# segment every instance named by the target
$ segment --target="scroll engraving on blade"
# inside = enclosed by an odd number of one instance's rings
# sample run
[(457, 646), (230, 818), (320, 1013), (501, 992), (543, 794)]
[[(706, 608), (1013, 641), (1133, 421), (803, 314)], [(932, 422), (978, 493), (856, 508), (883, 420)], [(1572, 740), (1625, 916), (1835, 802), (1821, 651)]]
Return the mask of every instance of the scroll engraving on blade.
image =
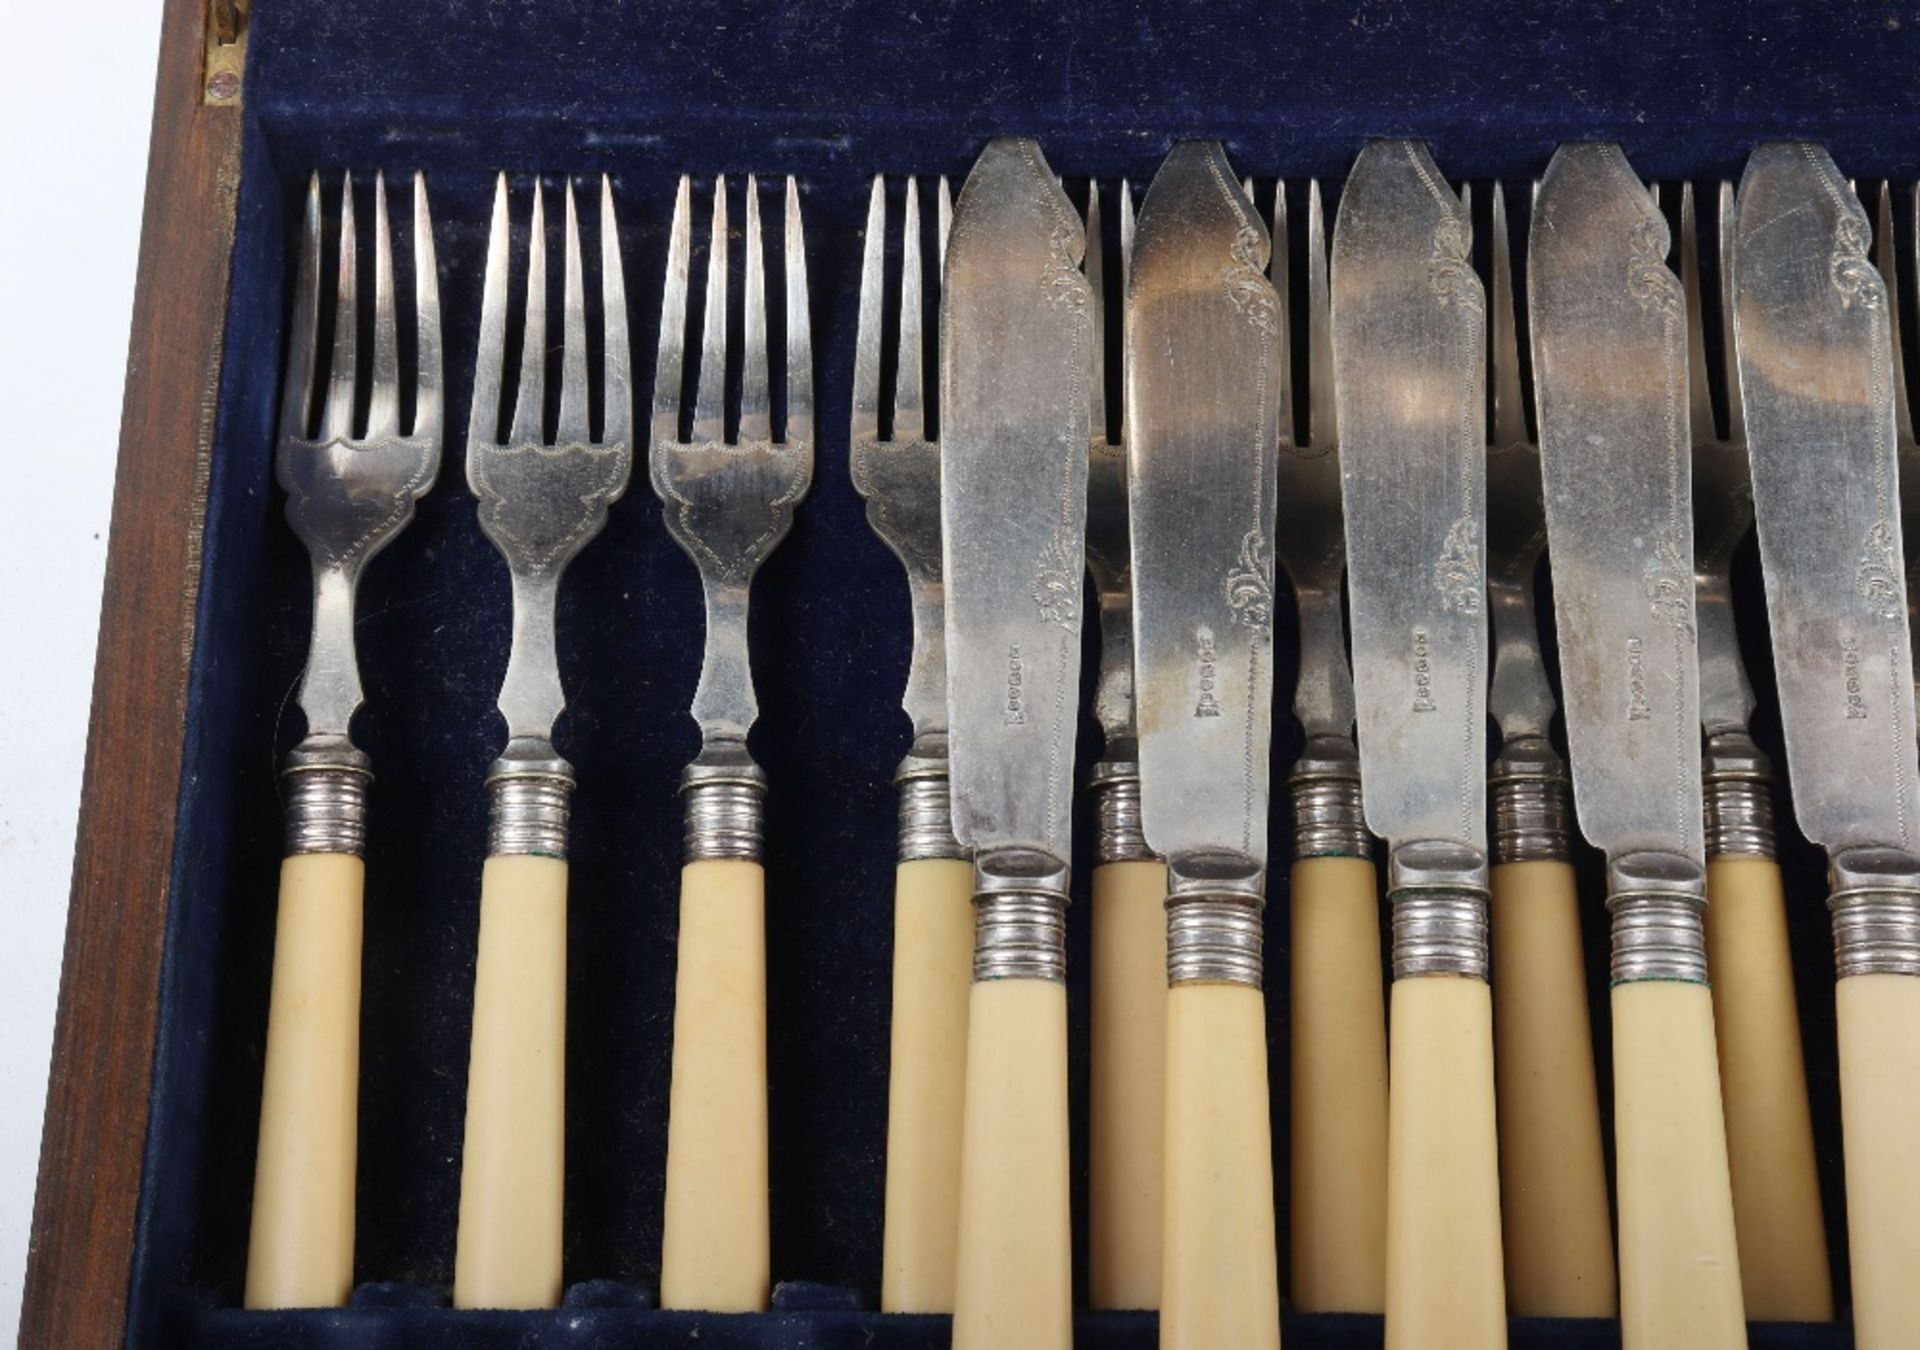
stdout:
[(1177, 878), (1194, 855), (1237, 854), (1257, 869), (1265, 863), (1272, 679), (1273, 520), (1278, 451), (1279, 344), (1276, 294), (1262, 273), (1267, 246), (1264, 231), (1215, 142), (1177, 145), (1154, 182), (1136, 245), (1128, 318), (1130, 486), (1143, 817), (1150, 847), (1169, 858)]
[(1885, 288), (1865, 256), (1866, 216), (1823, 151), (1811, 146), (1775, 144), (1756, 150), (1741, 186), (1734, 305), (1758, 525), (1774, 644), (1796, 813), (1807, 837), (1835, 852), (1866, 844), (1914, 849), (1916, 759), (1912, 671), (1901, 557), (1890, 333)]
[(1616, 145), (1563, 146), (1550, 168), (1538, 201), (1530, 288), (1548, 527), (1553, 547), (1564, 695), (1578, 816), (1587, 839), (1611, 856), (1643, 850), (1677, 854), (1703, 866), (1691, 495), (1691, 449), (1686, 387), (1685, 312), (1679, 281), (1666, 265), (1668, 226)]
[[(1078, 675), (1088, 450), (1091, 323), (1088, 286), (1077, 265), (1083, 243), (1079, 218), (1031, 142), (1007, 139), (990, 143), (963, 189), (950, 238), (942, 313), (942, 509), (955, 834), (969, 847), (1037, 847), (1060, 859), (1067, 854)], [(1029, 286), (1008, 286), (1006, 277), (1023, 273), (1034, 279)], [(1000, 342), (981, 341), (982, 333), (1004, 334)]]
[(1482, 577), (1484, 300), (1465, 256), (1466, 212), (1438, 175), (1423, 145), (1378, 141), (1365, 149), (1347, 186), (1334, 239), (1334, 355), (1340, 402), (1341, 462), (1352, 607), (1353, 652), (1366, 816), (1374, 831), (1391, 840), (1453, 840), (1481, 850), (1485, 839), (1483, 771), (1486, 619), (1480, 599)]

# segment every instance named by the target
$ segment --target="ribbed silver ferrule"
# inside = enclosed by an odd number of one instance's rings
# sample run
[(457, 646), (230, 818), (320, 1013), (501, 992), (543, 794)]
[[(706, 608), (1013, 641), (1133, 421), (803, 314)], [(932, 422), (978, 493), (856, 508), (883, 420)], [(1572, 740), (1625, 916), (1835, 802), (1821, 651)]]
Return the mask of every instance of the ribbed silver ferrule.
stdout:
[(1773, 776), (1768, 759), (1744, 732), (1723, 732), (1707, 738), (1703, 751), (1703, 800), (1706, 850), (1709, 856), (1737, 855), (1770, 858), (1776, 857), (1775, 830), (1771, 791)]
[(571, 772), (543, 772), (519, 768), (494, 772), (487, 780), (490, 794), (489, 856), (533, 855), (565, 860), (569, 844), (570, 800), (574, 782)]
[(1310, 744), (1290, 775), (1288, 781), (1294, 816), (1294, 854), (1296, 858), (1327, 856), (1372, 858), (1373, 844), (1365, 820), (1357, 753), (1347, 744)]
[(927, 859), (964, 859), (968, 854), (953, 835), (950, 784), (946, 759), (909, 755), (902, 763), (895, 779), (899, 790), (899, 859), (903, 862)]
[(1100, 864), (1153, 859), (1142, 828), (1141, 787), (1137, 764), (1131, 761), (1109, 761), (1098, 763), (1090, 775), (1088, 789), (1094, 801), (1096, 820), (1095, 861)]
[(368, 790), (373, 777), (368, 758), (343, 737), (310, 737), (289, 753), (282, 775), (285, 796), (286, 854), (333, 853), (362, 856), (364, 849)]
[(1201, 894), (1169, 897), (1167, 903), (1167, 971), (1169, 985), (1204, 983), (1238, 984), (1260, 989), (1263, 982), (1263, 914), (1260, 900), (1237, 894)]
[(1610, 977), (1613, 985), (1645, 981), (1674, 981), (1701, 984), (1708, 983), (1703, 921), (1705, 900), (1689, 893), (1640, 891), (1610, 895), (1607, 904), (1612, 919)]
[(1492, 823), (1492, 847), (1495, 862), (1566, 861), (1570, 856), (1571, 789), (1567, 769), (1557, 754), (1543, 741), (1532, 739), (1510, 745), (1495, 762), (1487, 776)]
[(1392, 975), (1394, 979), (1445, 974), (1486, 980), (1489, 970), (1488, 899), (1485, 890), (1462, 887), (1422, 887), (1394, 890), (1390, 895)]
[(1920, 890), (1861, 889), (1836, 892), (1828, 900), (1833, 924), (1836, 973), (1839, 978), (1868, 974), (1890, 974), (1920, 976)]
[(1047, 854), (1010, 848), (978, 857), (975, 863), (975, 938), (973, 980), (1032, 979), (1065, 982), (1065, 935), (1069, 874), (1066, 865)]
[(763, 854), (765, 775), (752, 761), (738, 757), (727, 763), (693, 763), (684, 771), (681, 788), (685, 813), (684, 862), (726, 859), (760, 862)]

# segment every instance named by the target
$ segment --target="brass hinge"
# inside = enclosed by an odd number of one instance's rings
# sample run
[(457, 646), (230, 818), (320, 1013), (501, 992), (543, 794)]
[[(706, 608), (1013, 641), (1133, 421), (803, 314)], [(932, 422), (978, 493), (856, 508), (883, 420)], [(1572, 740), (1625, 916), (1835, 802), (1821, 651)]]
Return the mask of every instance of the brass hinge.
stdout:
[(210, 106), (237, 107), (241, 102), (251, 0), (208, 0), (203, 90), (204, 102)]

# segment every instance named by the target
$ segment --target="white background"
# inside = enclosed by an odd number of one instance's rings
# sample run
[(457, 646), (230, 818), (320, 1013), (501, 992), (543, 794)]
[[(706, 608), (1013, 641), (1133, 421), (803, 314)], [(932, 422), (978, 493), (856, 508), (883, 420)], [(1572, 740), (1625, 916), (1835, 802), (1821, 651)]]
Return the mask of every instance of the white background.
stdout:
[(144, 183), (160, 18), (160, 0), (93, 0), (82, 8), (14, 0), (0, 5), (0, 51), (9, 55), (0, 88), (0, 420), (0, 755), (0, 1346), (15, 1344), (81, 775)]

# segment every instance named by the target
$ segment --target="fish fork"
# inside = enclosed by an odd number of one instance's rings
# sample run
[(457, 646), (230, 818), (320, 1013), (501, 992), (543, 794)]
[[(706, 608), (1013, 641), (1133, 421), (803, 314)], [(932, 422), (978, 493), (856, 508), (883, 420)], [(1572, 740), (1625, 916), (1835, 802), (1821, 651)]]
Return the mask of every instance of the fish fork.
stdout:
[(690, 439), (679, 435), (691, 243), (691, 187), (682, 177), (675, 206), (663, 302), (651, 432), (650, 473), (669, 531), (701, 573), (706, 609), (706, 654), (690, 713), (700, 726), (703, 747), (685, 772), (686, 826), (667, 1159), (661, 1290), (662, 1306), (717, 1311), (761, 1310), (770, 1299), (765, 1062), (764, 891), (761, 850), (765, 776), (748, 753), (746, 736), (757, 715), (747, 644), (748, 587), (756, 569), (787, 534), (795, 505), (811, 485), (813, 445), (812, 367), (806, 269), (799, 190), (787, 177), (784, 232), (787, 408), (783, 434), (776, 439), (771, 418), (766, 289), (758, 182), (751, 174), (746, 183), (744, 371), (736, 437), (725, 437), (728, 218), (724, 177), (715, 183), (702, 342)]
[[(1568, 830), (1573, 804), (1567, 767), (1547, 737), (1557, 703), (1541, 655), (1534, 577), (1546, 534), (1540, 455), (1528, 432), (1517, 335), (1516, 300), (1504, 190), (1496, 180), (1490, 193), (1489, 376), (1492, 404), (1488, 451), (1488, 599), (1495, 644), (1488, 708), (1501, 730), (1502, 746), (1487, 776), (1494, 856), (1490, 879), (1503, 1233), (1509, 1307), (1516, 1315), (1612, 1317), (1616, 1307), (1616, 1273), (1576, 888)], [(1461, 192), (1471, 211), (1470, 187)]]
[[(896, 877), (892, 1032), (881, 1303), (888, 1312), (951, 1312), (957, 1234), (961, 1104), (964, 1093), (966, 1020), (973, 940), (972, 868), (952, 831), (947, 739), (948, 721), (941, 558), (939, 445), (927, 425), (923, 345), (928, 309), (923, 277), (919, 191), (911, 176), (905, 180), (897, 360), (893, 388), (883, 391), (881, 373), (887, 195), (884, 177), (874, 177), (868, 216), (856, 347), (850, 457), (851, 479), (867, 504), (868, 522), (904, 565), (912, 604), (913, 654), (903, 704), (913, 724), (914, 740), (895, 777), (900, 787), (899, 863)], [(943, 177), (937, 185), (937, 272), (951, 225), (951, 199)], [(891, 394), (890, 434), (881, 435), (882, 402)]]
[[(374, 307), (370, 394), (364, 427), (357, 425), (358, 360), (357, 243), (351, 174), (343, 178), (332, 355), (323, 376), (317, 349), (323, 196), (316, 173), (306, 192), (276, 463), (290, 523), (312, 556), (313, 598), (311, 645), (299, 696), (308, 731), (285, 762), (287, 854), (282, 867), (253, 1206), (244, 1299), (249, 1308), (343, 1304), (352, 1284), (364, 830), (370, 762), (350, 739), (350, 722), (363, 701), (353, 633), (356, 587), (368, 561), (399, 534), (437, 475), (442, 445), (441, 335), (436, 260), (424, 177), (413, 179), (413, 257), (416, 346), (413, 425), (403, 432), (392, 243), (383, 175), (374, 180)], [(317, 432), (310, 417), (320, 378), (326, 389)]]
[(509, 567), (513, 598), (512, 645), (498, 702), (509, 740), (489, 772), (489, 854), (484, 867), (454, 1286), (459, 1307), (543, 1307), (557, 1304), (561, 1292), (567, 852), (573, 773), (550, 740), (564, 702), (555, 644), (555, 607), (563, 569), (604, 525), (608, 509), (626, 490), (632, 463), (632, 398), (624, 282), (610, 181), (601, 179), (599, 222), (603, 344), (603, 427), (597, 440), (592, 434), (582, 251), (572, 181), (565, 187), (564, 278), (558, 421), (549, 440), (544, 424), (548, 332), (544, 192), (536, 180), (533, 191), (523, 347), (509, 433), (500, 441), (509, 274), (509, 191), (504, 173), (497, 182), (489, 239), (467, 451), (467, 472), (482, 529)]
[[(1282, 355), (1277, 553), (1294, 589), (1299, 619), (1300, 672), (1292, 705), (1307, 742), (1288, 779), (1296, 827), (1290, 880), (1291, 1104), (1290, 1280), (1292, 1301), (1304, 1311), (1380, 1311), (1384, 1310), (1387, 1129), (1387, 1047), (1376, 872), (1362, 807), (1351, 667), (1348, 662), (1342, 605), (1346, 557), (1328, 290), (1328, 249), (1319, 183), (1308, 184), (1306, 221), (1307, 439), (1296, 436), (1293, 362)], [(1289, 235), (1285, 183), (1276, 183), (1269, 273), (1283, 315), (1289, 314)]]
[(1730, 581), (1731, 555), (1753, 526), (1753, 502), (1731, 314), (1735, 202), (1733, 184), (1722, 182), (1718, 199), (1719, 293), (1727, 406), (1727, 434), (1719, 434), (1709, 389), (1698, 225), (1692, 184), (1682, 185), (1679, 271), (1687, 309), (1695, 555), (1707, 884), (1706, 935), (1745, 1314), (1756, 1320), (1822, 1321), (1834, 1317), (1825, 1229), (1787, 932), (1783, 885), (1774, 853), (1771, 765), (1747, 732), (1755, 700), (1739, 650)]

